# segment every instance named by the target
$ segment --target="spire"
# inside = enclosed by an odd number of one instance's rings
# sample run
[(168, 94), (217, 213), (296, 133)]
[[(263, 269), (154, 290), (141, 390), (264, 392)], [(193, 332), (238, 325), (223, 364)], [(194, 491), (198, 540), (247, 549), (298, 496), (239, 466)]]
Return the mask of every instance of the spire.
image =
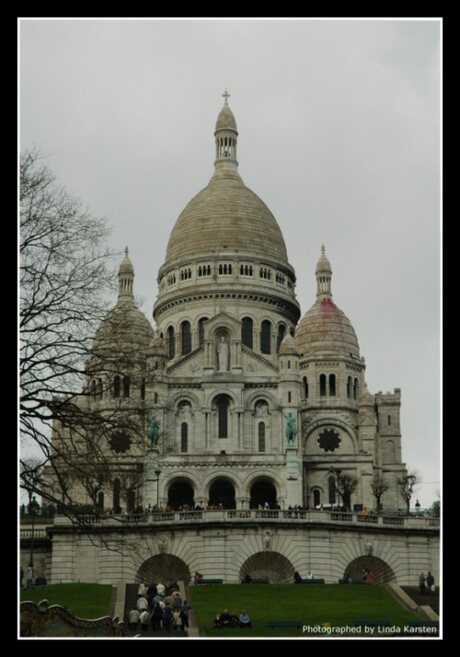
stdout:
[(236, 170), (238, 165), (237, 158), (237, 139), (238, 133), (235, 118), (228, 104), (228, 99), (230, 95), (226, 89), (222, 95), (224, 98), (224, 105), (218, 116), (215, 129), (216, 161), (215, 159), (216, 172), (218, 167), (226, 169)]
[(119, 286), (119, 293), (118, 297), (119, 301), (133, 300), (133, 292), (134, 270), (132, 263), (128, 256), (128, 246), (125, 249), (125, 255), (120, 265), (118, 274)]
[(321, 247), (321, 255), (318, 261), (316, 269), (317, 289), (317, 296), (318, 300), (328, 299), (332, 299), (331, 285), (332, 271), (330, 263), (325, 254), (325, 247), (323, 243)]

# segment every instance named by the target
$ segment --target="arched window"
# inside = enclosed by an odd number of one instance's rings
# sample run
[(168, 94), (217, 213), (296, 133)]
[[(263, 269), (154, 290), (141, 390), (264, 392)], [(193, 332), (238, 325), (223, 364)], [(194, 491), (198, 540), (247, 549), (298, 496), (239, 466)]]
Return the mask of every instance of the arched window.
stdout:
[(192, 348), (191, 341), (191, 329), (190, 322), (184, 320), (181, 325), (182, 335), (182, 355), (185, 355), (191, 352)]
[(248, 317), (243, 317), (242, 322), (241, 335), (242, 343), (251, 349), (253, 349), (253, 320)]
[(261, 452), (265, 452), (266, 448), (265, 433), (265, 424), (264, 422), (260, 422), (258, 426), (258, 451)]
[(330, 374), (329, 377), (329, 395), (332, 396), (336, 396), (336, 377), (334, 374)]
[(208, 318), (204, 317), (199, 320), (198, 325), (198, 330), (199, 344), (200, 346), (204, 344), (204, 325)]
[(97, 495), (97, 505), (96, 503), (97, 509), (101, 512), (103, 512), (104, 508), (104, 494), (101, 490)]
[(120, 480), (121, 479), (115, 478), (113, 484), (113, 512), (117, 514), (121, 513), (120, 500), (121, 484)]
[(123, 379), (123, 397), (128, 398), (130, 397), (130, 380), (129, 376), (124, 376)]
[(347, 380), (347, 398), (351, 399), (352, 397), (352, 378), (350, 375)]
[(355, 378), (354, 381), (353, 392), (353, 396), (354, 400), (358, 400), (359, 398), (359, 382), (357, 378)]
[(167, 331), (168, 335), (168, 355), (169, 359), (173, 359), (175, 356), (175, 336), (174, 327), (170, 326)]
[(271, 322), (267, 320), (264, 320), (261, 325), (260, 344), (261, 353), (270, 354), (271, 352)]
[(303, 388), (304, 396), (304, 400), (307, 400), (308, 398), (308, 391), (309, 393), (308, 386), (308, 381), (307, 377), (303, 377), (302, 382), (303, 380)]
[(321, 397), (325, 397), (326, 395), (326, 376), (325, 374), (321, 374), (320, 377), (320, 395)]
[(140, 394), (142, 400), (145, 400), (145, 396), (146, 388), (145, 379), (142, 379), (141, 384)]
[(277, 343), (276, 350), (278, 354), (279, 350), (281, 343), (285, 336), (286, 330), (286, 325), (282, 323), (278, 325)]
[(331, 475), (328, 479), (328, 488), (329, 500), (329, 504), (335, 504), (336, 502), (336, 484), (335, 477)]
[(181, 453), (187, 453), (188, 451), (188, 425), (186, 422), (182, 422), (184, 423), (181, 423)]
[(219, 395), (216, 399), (216, 403), (218, 423), (218, 438), (228, 438), (228, 422), (229, 402), (229, 398), (224, 395)]
[(321, 493), (319, 489), (314, 489), (313, 492), (313, 508), (315, 508), (321, 505)]
[(90, 393), (92, 400), (96, 401), (97, 397), (96, 381), (94, 378), (91, 382), (90, 387)]
[(155, 392), (154, 395), (154, 403), (157, 404), (158, 402), (158, 393)]
[(136, 496), (135, 492), (136, 491), (131, 488), (127, 491), (126, 499), (127, 503), (127, 512), (129, 513), (133, 513), (136, 506)]
[(121, 383), (120, 376), (116, 375), (114, 378), (113, 383), (113, 396), (114, 398), (118, 398), (120, 397), (121, 387)]

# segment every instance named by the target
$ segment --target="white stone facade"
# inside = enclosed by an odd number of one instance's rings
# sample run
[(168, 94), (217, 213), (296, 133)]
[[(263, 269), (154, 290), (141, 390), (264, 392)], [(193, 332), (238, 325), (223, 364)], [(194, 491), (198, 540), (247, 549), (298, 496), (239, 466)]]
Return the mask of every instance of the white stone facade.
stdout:
[[(295, 295), (296, 277), (288, 258), (281, 230), (267, 206), (244, 184), (238, 172), (236, 122), (227, 104), (216, 122), (216, 170), (208, 185), (185, 207), (172, 231), (165, 261), (158, 275), (158, 297), (153, 311), (157, 332), (134, 305), (133, 288), (134, 270), (127, 252), (119, 270), (120, 289), (118, 303), (96, 335), (95, 355), (88, 368), (87, 392), (77, 403), (101, 413), (123, 412), (139, 421), (141, 440), (117, 450), (107, 443), (106, 454), (113, 465), (114, 481), (100, 490), (105, 510), (118, 506), (130, 512), (139, 506), (169, 508), (215, 505), (243, 510), (267, 504), (272, 508), (313, 507), (341, 503), (333, 483), (338, 471), (358, 480), (347, 506), (358, 504), (370, 510), (376, 506), (370, 485), (375, 475), (383, 476), (390, 486), (381, 499), (384, 511), (405, 508), (396, 480), (407, 471), (401, 459), (400, 392), (369, 394), (365, 381), (365, 366), (353, 327), (343, 312), (332, 302), (331, 267), (323, 249), (316, 271), (317, 289), (316, 302), (299, 323), (300, 309)], [(209, 529), (189, 534), (186, 527), (171, 533), (172, 551), (191, 568), (238, 582), (243, 559), (263, 549), (263, 526), (257, 531), (233, 527), (216, 531)], [(311, 570), (330, 581), (343, 576), (345, 564), (361, 551), (362, 536), (353, 532), (337, 535), (327, 529), (276, 528), (270, 543), (300, 571)], [(136, 567), (82, 538), (56, 533), (53, 542), (52, 581), (83, 579), (104, 582), (135, 578)], [(415, 578), (407, 561), (408, 542), (393, 532), (375, 543), (375, 555), (381, 554), (403, 584)], [(128, 497), (115, 491), (117, 472), (133, 478), (144, 469), (144, 484)], [(431, 547), (415, 536), (413, 548), (423, 554), (414, 570), (436, 569)], [(148, 452), (148, 423), (152, 417), (158, 422), (160, 435), (154, 451)], [(148, 539), (133, 532), (127, 540), (137, 543), (145, 558), (154, 553)], [(73, 481), (74, 494), (83, 504), (92, 502), (79, 481)], [(118, 374), (108, 376), (108, 361)]]

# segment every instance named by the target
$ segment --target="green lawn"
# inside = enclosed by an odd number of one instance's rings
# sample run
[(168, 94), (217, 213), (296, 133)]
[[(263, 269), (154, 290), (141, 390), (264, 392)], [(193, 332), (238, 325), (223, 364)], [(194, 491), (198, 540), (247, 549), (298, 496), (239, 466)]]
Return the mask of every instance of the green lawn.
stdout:
[[(295, 628), (267, 629), (267, 620), (301, 620), (307, 625), (313, 625), (329, 623), (333, 626), (353, 625), (357, 619), (376, 620), (388, 620), (398, 626), (411, 621), (420, 620), (419, 616), (408, 611), (401, 607), (382, 586), (378, 585), (292, 585), (288, 584), (248, 585), (227, 585), (191, 586), (192, 605), (197, 615), (201, 635), (226, 637), (239, 636), (309, 636)], [(213, 621), (217, 613), (221, 613), (225, 608), (239, 616), (242, 610), (246, 611), (252, 619), (253, 629), (213, 629)], [(312, 634), (310, 636), (328, 636), (324, 634)]]
[(110, 615), (110, 602), (112, 591), (112, 585), (102, 585), (86, 583), (71, 583), (67, 584), (57, 584), (21, 590), (21, 601), (31, 601), (36, 603), (44, 599), (48, 600), (50, 604), (58, 604), (68, 608), (75, 615), (81, 618), (92, 619)]

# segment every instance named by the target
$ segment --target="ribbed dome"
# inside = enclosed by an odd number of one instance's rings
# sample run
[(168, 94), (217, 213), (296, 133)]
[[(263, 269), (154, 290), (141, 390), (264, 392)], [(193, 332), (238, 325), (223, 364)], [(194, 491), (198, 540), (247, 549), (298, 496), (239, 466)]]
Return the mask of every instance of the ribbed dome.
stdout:
[(262, 200), (245, 185), (236, 171), (222, 170), (215, 174), (209, 184), (192, 199), (181, 213), (172, 231), (167, 248), (166, 260), (167, 264), (193, 256), (212, 254), (217, 252), (234, 251), (274, 259), (287, 265), (287, 254), (283, 236), (275, 218)]
[(297, 348), (296, 342), (293, 336), (289, 332), (283, 339), (280, 345), (279, 352), (279, 356), (289, 356), (287, 355), (300, 356)]
[(235, 119), (232, 111), (228, 106), (224, 106), (218, 116), (215, 128), (215, 132), (222, 130), (232, 130), (237, 132), (237, 128)]
[(152, 327), (146, 317), (137, 307), (133, 301), (120, 302), (120, 300), (115, 307), (110, 311), (102, 322), (96, 333), (94, 344), (95, 347), (100, 347), (117, 344), (124, 345), (147, 347), (154, 336), (154, 332)]
[(125, 274), (134, 274), (134, 269), (131, 261), (128, 255), (128, 250), (126, 247), (125, 251), (125, 255), (119, 266), (119, 276)]
[(359, 358), (359, 346), (356, 334), (348, 318), (334, 303), (329, 297), (316, 302), (312, 308), (304, 315), (297, 328), (295, 336), (299, 352), (305, 356), (323, 353), (331, 353), (340, 356), (349, 356), (350, 354), (354, 357)]

